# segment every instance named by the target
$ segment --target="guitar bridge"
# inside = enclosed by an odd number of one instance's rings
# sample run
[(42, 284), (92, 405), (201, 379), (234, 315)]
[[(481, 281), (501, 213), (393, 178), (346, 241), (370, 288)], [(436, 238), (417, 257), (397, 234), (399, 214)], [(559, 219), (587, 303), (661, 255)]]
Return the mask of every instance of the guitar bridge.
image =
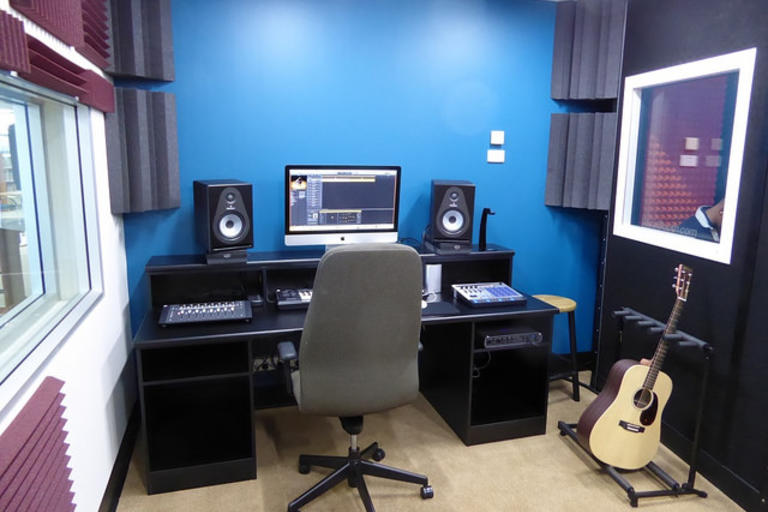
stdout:
[(619, 420), (619, 426), (631, 432), (638, 433), (642, 433), (645, 431), (645, 427), (635, 424), (630, 423), (623, 420)]

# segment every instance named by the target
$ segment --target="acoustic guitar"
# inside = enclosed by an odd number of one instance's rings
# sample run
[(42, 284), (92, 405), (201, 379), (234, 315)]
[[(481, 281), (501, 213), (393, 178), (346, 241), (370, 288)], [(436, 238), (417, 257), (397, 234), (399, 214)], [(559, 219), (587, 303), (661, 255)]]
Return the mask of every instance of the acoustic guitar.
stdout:
[[(630, 359), (619, 360), (611, 367), (605, 387), (594, 401), (586, 408), (577, 425), (577, 438), (596, 458), (606, 464), (623, 469), (638, 469), (649, 463), (656, 455), (660, 441), (661, 417), (672, 390), (672, 382), (669, 376), (660, 371), (670, 343), (662, 336), (649, 366)], [(676, 267), (675, 281), (673, 285), (676, 295), (675, 303), (664, 330), (664, 334), (674, 333), (688, 295), (692, 273), (691, 269), (681, 264)]]

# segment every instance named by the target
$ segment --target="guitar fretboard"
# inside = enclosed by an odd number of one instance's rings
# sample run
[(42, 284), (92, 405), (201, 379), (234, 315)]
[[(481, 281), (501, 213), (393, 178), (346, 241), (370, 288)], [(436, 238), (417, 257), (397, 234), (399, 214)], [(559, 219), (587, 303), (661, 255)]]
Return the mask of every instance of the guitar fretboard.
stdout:
[(660, 339), (650, 366), (649, 371), (644, 382), (643, 388), (648, 389), (653, 389), (657, 377), (669, 347), (669, 343), (663, 336), (674, 333), (685, 301), (679, 297), (676, 300), (669, 318), (665, 327), (664, 334)]

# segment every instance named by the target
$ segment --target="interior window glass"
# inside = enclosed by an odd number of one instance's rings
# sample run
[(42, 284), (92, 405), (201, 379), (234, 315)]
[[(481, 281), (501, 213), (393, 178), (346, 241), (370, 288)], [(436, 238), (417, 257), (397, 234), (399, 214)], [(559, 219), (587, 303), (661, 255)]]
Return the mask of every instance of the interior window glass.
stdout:
[(19, 364), (91, 288), (87, 248), (76, 106), (0, 83), (0, 251), (0, 383)]
[(634, 193), (632, 208), (632, 224), (676, 233), (718, 243), (722, 219), (738, 79), (738, 71), (711, 76), (644, 88), (641, 93), (641, 105)]

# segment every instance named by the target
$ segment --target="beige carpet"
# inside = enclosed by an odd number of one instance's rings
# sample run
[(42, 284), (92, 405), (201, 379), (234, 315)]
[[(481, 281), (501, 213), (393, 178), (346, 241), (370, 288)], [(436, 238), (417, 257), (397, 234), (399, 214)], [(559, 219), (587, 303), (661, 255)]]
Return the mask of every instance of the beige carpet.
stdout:
[[(466, 447), (422, 396), (415, 404), (367, 417), (360, 443), (364, 446), (377, 439), (388, 455), (383, 463), (428, 475), (435, 492), (433, 500), (421, 500), (418, 486), (367, 477), (366, 481), (377, 511), (462, 512), (538, 511), (589, 512), (632, 510), (624, 492), (587, 456), (568, 438), (558, 435), (557, 420), (575, 421), (594, 395), (582, 389), (582, 402), (572, 402), (566, 382), (552, 383), (546, 435)], [(311, 486), (330, 470), (313, 470), (308, 476), (297, 473), (297, 458), (300, 453), (340, 455), (346, 453), (348, 440), (337, 419), (303, 416), (292, 407), (257, 412), (256, 417), (257, 479), (248, 481), (148, 496), (139, 474), (135, 458), (131, 465), (119, 503), (118, 512), (149, 511), (244, 511), (259, 512), (286, 511), (288, 502)], [(640, 499), (640, 510), (685, 512), (694, 511), (735, 511), (743, 510), (700, 476), (695, 485), (710, 494), (704, 499), (693, 496)], [(364, 511), (356, 491), (342, 484), (302, 509), (306, 511)], [(679, 481), (687, 479), (687, 466), (663, 446), (655, 461)], [(645, 471), (626, 475), (637, 490), (653, 490), (662, 487)]]

